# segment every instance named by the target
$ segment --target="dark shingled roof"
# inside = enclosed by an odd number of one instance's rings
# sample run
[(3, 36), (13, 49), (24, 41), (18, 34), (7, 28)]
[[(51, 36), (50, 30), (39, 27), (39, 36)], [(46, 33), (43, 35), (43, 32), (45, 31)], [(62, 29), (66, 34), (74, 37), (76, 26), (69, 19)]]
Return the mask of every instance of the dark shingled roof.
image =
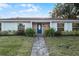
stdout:
[(3, 18), (1, 19), (0, 20), (52, 20), (52, 18)]

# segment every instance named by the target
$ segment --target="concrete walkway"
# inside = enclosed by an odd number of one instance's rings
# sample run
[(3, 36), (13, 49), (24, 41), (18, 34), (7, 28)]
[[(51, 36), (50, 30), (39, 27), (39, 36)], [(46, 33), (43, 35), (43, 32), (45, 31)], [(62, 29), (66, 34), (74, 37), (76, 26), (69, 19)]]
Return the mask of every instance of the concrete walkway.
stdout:
[(42, 36), (38, 35), (35, 39), (32, 49), (31, 57), (32, 56), (48, 56), (48, 54), (49, 56), (48, 51), (45, 44), (44, 38)]

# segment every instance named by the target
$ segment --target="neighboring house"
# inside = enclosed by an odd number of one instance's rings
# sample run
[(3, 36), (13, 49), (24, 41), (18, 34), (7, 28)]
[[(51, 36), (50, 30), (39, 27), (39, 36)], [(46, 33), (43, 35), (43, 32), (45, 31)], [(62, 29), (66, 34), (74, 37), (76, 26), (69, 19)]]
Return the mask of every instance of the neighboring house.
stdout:
[[(26, 29), (28, 28), (32, 28), (35, 29), (36, 33), (42, 33), (46, 30), (50, 28), (54, 28), (56, 32), (57, 31), (66, 31), (79, 30), (79, 20), (55, 20), (51, 18), (5, 18), (7, 19), (3, 18), (5, 19), (0, 19), (0, 30), (3, 31), (10, 31), (8, 30), (12, 31), (16, 31), (20, 28), (20, 29), (22, 28)], [(21, 28), (20, 27), (19, 27), (21, 24)], [(22, 27), (22, 26), (23, 26), (24, 27)]]

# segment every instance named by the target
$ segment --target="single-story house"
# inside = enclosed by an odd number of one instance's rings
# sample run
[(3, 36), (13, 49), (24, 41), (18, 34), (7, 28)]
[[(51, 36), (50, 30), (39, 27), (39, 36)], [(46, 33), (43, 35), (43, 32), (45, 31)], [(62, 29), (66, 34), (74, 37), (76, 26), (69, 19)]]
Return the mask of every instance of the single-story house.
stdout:
[(21, 26), (25, 28), (23, 29), (32, 28), (37, 32), (35, 33), (43, 33), (45, 29), (46, 30), (50, 28), (56, 29), (54, 30), (56, 31), (68, 31), (79, 30), (79, 20), (57, 20), (50, 18), (41, 18), (37, 17), (39, 18), (4, 18), (0, 19), (0, 31), (10, 31), (8, 30), (15, 31), (13, 30), (17, 31), (19, 28), (19, 26), (23, 25)]

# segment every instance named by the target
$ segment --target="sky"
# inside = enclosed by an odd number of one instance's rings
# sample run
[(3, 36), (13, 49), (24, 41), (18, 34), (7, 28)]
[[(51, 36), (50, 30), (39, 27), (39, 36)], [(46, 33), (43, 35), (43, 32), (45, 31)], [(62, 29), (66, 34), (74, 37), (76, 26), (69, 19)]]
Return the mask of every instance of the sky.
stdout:
[(54, 9), (56, 4), (54, 3), (0, 3), (0, 18), (5, 18), (18, 17), (49, 17), (50, 16), (49, 12)]

